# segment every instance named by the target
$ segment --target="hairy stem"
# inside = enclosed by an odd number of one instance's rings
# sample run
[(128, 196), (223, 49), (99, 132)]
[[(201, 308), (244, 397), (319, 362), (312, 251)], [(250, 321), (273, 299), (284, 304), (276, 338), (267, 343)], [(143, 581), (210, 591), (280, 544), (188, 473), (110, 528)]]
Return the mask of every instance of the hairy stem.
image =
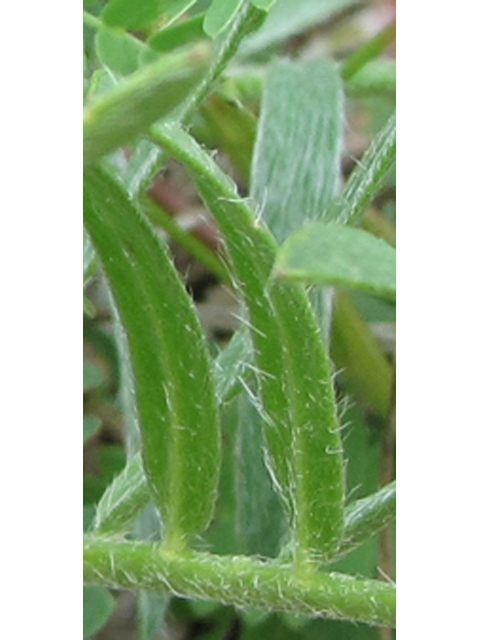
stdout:
[[(209, 94), (230, 61), (235, 55), (244, 37), (250, 32), (259, 27), (266, 14), (246, 2), (239, 12), (218, 48), (213, 61), (203, 78), (183, 103), (179, 107), (173, 118), (177, 124), (187, 125), (196, 111)], [(142, 193), (150, 184), (153, 179), (165, 162), (167, 156), (158, 148), (158, 156), (144, 180), (140, 183), (138, 192)]]
[(395, 587), (379, 581), (352, 578), (348, 576), (318, 572), (302, 580), (294, 579), (291, 565), (282, 565), (275, 562), (264, 562), (246, 557), (227, 557), (193, 552), (180, 555), (168, 553), (158, 544), (124, 542), (86, 537), (84, 544), (84, 579), (87, 584), (97, 584), (118, 589), (139, 589), (169, 591), (181, 597), (215, 601), (239, 607), (252, 607), (301, 614), (309, 616), (365, 622), (372, 625), (395, 626)]
[(181, 106), (177, 115), (177, 123), (187, 123), (188, 121), (210, 92), (218, 79), (225, 69), (227, 65), (237, 52), (240, 44), (245, 36), (250, 32), (258, 28), (263, 21), (265, 13), (257, 9), (248, 2), (244, 2), (244, 6), (240, 10), (234, 20), (225, 37), (221, 42), (213, 63), (208, 70), (203, 79)]

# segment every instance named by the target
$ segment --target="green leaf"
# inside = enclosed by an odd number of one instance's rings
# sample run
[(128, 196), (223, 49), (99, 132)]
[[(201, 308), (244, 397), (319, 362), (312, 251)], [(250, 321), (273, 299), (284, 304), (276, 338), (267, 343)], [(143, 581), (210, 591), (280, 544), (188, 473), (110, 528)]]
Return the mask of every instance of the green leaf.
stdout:
[(394, 248), (384, 241), (360, 229), (325, 223), (313, 223), (296, 232), (285, 242), (278, 255), (276, 265), (276, 272), (279, 277), (316, 284), (337, 285), (365, 291), (395, 302), (396, 284), (396, 253)]
[(285, 520), (278, 497), (273, 489), (264, 460), (261, 414), (254, 405), (257, 400), (248, 396), (244, 393), (237, 399), (238, 405), (235, 445), (235, 519), (238, 550), (241, 554), (265, 557), (276, 557), (280, 550), (280, 543), (286, 531)]
[(140, 455), (136, 455), (126, 466), (124, 470), (114, 479), (103, 495), (97, 507), (94, 526), (95, 532), (103, 535), (113, 534), (124, 531), (139, 512), (150, 500), (150, 495)]
[(330, 60), (321, 59), (303, 63), (277, 62), (268, 73), (263, 94), (261, 114), (255, 146), (251, 178), (251, 192), (254, 200), (268, 226), (278, 241), (282, 242), (306, 221), (320, 219), (333, 198), (337, 195), (339, 186), (343, 115), (343, 101), (341, 81), (337, 68)]
[(233, 20), (245, 0), (213, 0), (206, 12), (203, 27), (206, 34), (213, 38), (220, 34)]
[(203, 14), (200, 15), (163, 29), (155, 34), (148, 40), (148, 44), (156, 51), (161, 52), (167, 52), (183, 45), (191, 44), (196, 41), (205, 38), (205, 34), (203, 28)]
[(178, 161), (183, 163), (216, 220), (225, 239), (234, 275), (248, 308), (252, 339), (256, 354), (256, 364), (262, 399), (265, 430), (269, 458), (268, 464), (287, 507), (296, 538), (295, 552), (300, 563), (308, 570), (309, 558), (327, 558), (334, 552), (342, 538), (344, 487), (342, 454), (331, 375), (327, 356), (320, 338), (316, 320), (303, 288), (293, 283), (276, 280), (267, 288), (277, 246), (272, 236), (258, 225), (246, 204), (239, 198), (232, 183), (188, 134), (173, 126), (155, 126), (151, 135)]
[[(98, 505), (95, 520), (95, 532), (112, 535), (124, 532), (141, 510), (145, 507), (151, 496), (140, 455), (134, 455), (125, 468), (113, 481), (111, 485), (107, 488)], [(235, 398), (243, 388), (246, 380), (252, 372), (251, 362), (253, 358), (252, 347), (248, 333), (244, 330), (240, 330), (235, 335), (226, 348), (222, 350), (215, 360), (213, 374), (218, 404), (222, 406)]]
[(115, 600), (107, 589), (100, 587), (89, 586), (83, 588), (83, 638), (90, 638), (105, 625), (113, 612), (115, 605)]
[(129, 348), (142, 436), (144, 466), (154, 495), (161, 512), (167, 544), (180, 545), (192, 535), (202, 532), (210, 522), (215, 502), (220, 462), (220, 443), (218, 417), (207, 349), (192, 301), (186, 292), (167, 252), (144, 217), (137, 211), (117, 183), (99, 169), (89, 169), (84, 176), (84, 221), (108, 280)]
[(382, 529), (395, 519), (396, 513), (396, 481), (393, 481), (375, 493), (363, 499), (356, 501), (347, 507), (346, 512), (346, 524), (344, 549), (346, 554), (356, 546), (363, 543), (367, 539)]
[(160, 10), (161, 0), (110, 0), (106, 6), (102, 13), (102, 18), (105, 24), (112, 27), (121, 27), (128, 30), (141, 30), (150, 26), (160, 14)]
[(245, 43), (244, 53), (252, 54), (277, 44), (308, 29), (326, 22), (334, 16), (345, 10), (360, 4), (362, 0), (294, 0), (277, 0), (269, 14), (262, 28)]
[(136, 71), (139, 66), (139, 57), (140, 51), (133, 39), (128, 37), (123, 33), (107, 28), (102, 28), (96, 33), (95, 40), (95, 47), (97, 55), (101, 63), (116, 73), (123, 75), (127, 75)]
[(141, 69), (111, 91), (97, 99), (84, 109), (84, 165), (91, 164), (102, 156), (127, 143), (136, 136), (146, 131), (152, 123), (168, 115), (180, 104), (200, 78), (205, 67), (205, 60), (198, 51), (194, 54), (181, 54), (164, 57), (158, 62)]
[(166, 623), (165, 621), (171, 597), (169, 593), (158, 593), (146, 591), (140, 591), (137, 595), (136, 612), (138, 635), (138, 640), (151, 640), (158, 637), (160, 632), (164, 627)]
[(102, 424), (100, 419), (96, 416), (92, 416), (84, 416), (83, 421), (83, 441), (84, 443), (94, 435), (98, 432)]
[(101, 385), (103, 381), (102, 371), (96, 366), (90, 363), (84, 362), (83, 365), (83, 391), (84, 393)]
[(395, 113), (375, 138), (357, 166), (352, 173), (339, 199), (334, 202), (326, 214), (326, 220), (338, 223), (353, 225), (357, 223), (367, 207), (379, 190), (386, 175), (394, 164), (396, 153), (396, 118)]

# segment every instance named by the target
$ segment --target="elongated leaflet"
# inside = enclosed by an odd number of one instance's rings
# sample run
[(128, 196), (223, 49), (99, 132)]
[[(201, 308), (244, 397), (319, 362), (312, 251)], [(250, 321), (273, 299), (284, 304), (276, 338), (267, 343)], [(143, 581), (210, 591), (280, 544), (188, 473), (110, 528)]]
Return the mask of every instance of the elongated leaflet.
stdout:
[(206, 67), (207, 50), (203, 49), (192, 54), (175, 54), (146, 67), (133, 74), (119, 86), (84, 109), (83, 150), (84, 166), (90, 165), (102, 156), (127, 143), (136, 136), (145, 131), (153, 122), (166, 116), (181, 103), (201, 77)]
[(142, 463), (141, 456), (137, 454), (127, 465), (121, 474), (119, 474), (105, 492), (97, 507), (94, 525), (94, 530), (100, 534), (121, 534), (126, 524), (130, 523), (137, 514), (150, 501), (150, 495)]
[(348, 506), (346, 510), (346, 521), (345, 540), (340, 553), (347, 553), (357, 546), (361, 544), (371, 536), (378, 532), (395, 519), (396, 515), (396, 481), (393, 481), (374, 494), (362, 499), (356, 501)]
[(337, 67), (329, 59), (317, 59), (312, 61), (298, 62), (278, 61), (270, 67), (266, 77), (262, 97), (261, 113), (255, 144), (251, 175), (251, 195), (270, 231), (279, 243), (283, 243), (287, 237), (309, 221), (320, 220), (333, 199), (338, 195), (342, 141), (342, 129), (343, 101), (342, 84)]
[[(97, 508), (94, 526), (95, 533), (102, 534), (124, 534), (131, 523), (151, 497), (147, 481), (140, 456), (134, 455), (120, 475), (112, 482), (103, 495)], [(252, 348), (249, 336), (245, 329), (241, 329), (235, 335), (228, 345), (215, 359), (213, 373), (218, 404), (230, 401), (243, 389), (240, 378), (249, 378), (252, 372), (250, 365), (253, 359)]]
[(161, 512), (166, 543), (179, 546), (190, 536), (201, 533), (209, 523), (215, 502), (220, 460), (219, 430), (215, 396), (206, 347), (192, 302), (185, 290), (168, 255), (145, 219), (135, 209), (117, 183), (100, 169), (92, 168), (84, 173), (84, 221), (108, 280), (127, 339), (136, 386), (135, 392), (141, 427), (144, 465), (150, 485)]
[[(295, 284), (275, 281), (269, 289), (270, 276), (277, 248), (272, 235), (257, 225), (247, 205), (239, 199), (233, 184), (190, 136), (177, 127), (167, 125), (153, 127), (152, 135), (170, 154), (185, 165), (203, 198), (218, 222), (228, 248), (235, 278), (248, 306), (259, 375), (269, 458), (275, 480), (287, 505), (294, 529), (298, 558), (314, 556), (326, 558), (335, 553), (342, 536), (344, 490), (342, 453), (330, 372), (314, 315), (302, 287)], [(301, 337), (297, 326), (302, 326)]]
[(206, 33), (213, 38), (219, 35), (231, 23), (238, 12), (244, 0), (213, 0), (206, 13), (203, 27)]

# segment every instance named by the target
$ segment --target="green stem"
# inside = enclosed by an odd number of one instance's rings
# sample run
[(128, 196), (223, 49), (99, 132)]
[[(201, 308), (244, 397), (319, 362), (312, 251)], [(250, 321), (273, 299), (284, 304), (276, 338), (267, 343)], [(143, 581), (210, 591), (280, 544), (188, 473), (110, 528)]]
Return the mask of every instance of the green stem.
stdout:
[(368, 62), (346, 82), (345, 88), (348, 96), (369, 96), (376, 95), (389, 97), (393, 102), (396, 94), (396, 66), (395, 62), (388, 60), (381, 59)]
[[(173, 120), (178, 124), (188, 124), (195, 112), (201, 105), (210, 92), (230, 61), (236, 54), (243, 38), (251, 31), (258, 27), (265, 16), (264, 12), (258, 10), (246, 1), (244, 6), (238, 13), (221, 43), (212, 63), (208, 70), (196, 87), (191, 92), (187, 98), (179, 107), (174, 115)], [(157, 160), (153, 163), (150, 170), (139, 186), (138, 193), (142, 193), (146, 189), (165, 162), (166, 156), (159, 148)]]
[(103, 23), (100, 19), (84, 10), (83, 13), (83, 23), (89, 26), (96, 30), (103, 28)]
[(344, 80), (348, 80), (353, 76), (367, 63), (380, 55), (390, 43), (394, 41), (396, 33), (396, 26), (393, 21), (371, 39), (352, 53), (344, 62), (342, 66), (341, 73)]
[(230, 284), (231, 280), (225, 267), (212, 251), (190, 233), (184, 229), (169, 215), (159, 206), (146, 200), (146, 198), (142, 200), (142, 209), (153, 223), (167, 232), (171, 239), (186, 250), (188, 253), (202, 264), (221, 281), (226, 284)]
[(361, 161), (351, 174), (340, 197), (332, 203), (325, 216), (325, 220), (343, 224), (355, 225), (360, 219), (365, 210), (379, 190), (386, 175), (395, 162), (396, 152), (396, 117), (394, 113), (390, 118), (386, 125), (377, 135), (362, 157)]
[(193, 552), (180, 555), (168, 553), (160, 545), (109, 540), (86, 537), (84, 543), (84, 579), (86, 584), (97, 584), (116, 589), (122, 589), (167, 591), (186, 598), (209, 600), (239, 607), (252, 607), (312, 616), (363, 622), (373, 625), (395, 626), (395, 586), (383, 582), (318, 572), (303, 580), (294, 579), (291, 565), (281, 565), (276, 562), (264, 562), (246, 557), (229, 557)]
[(257, 10), (247, 0), (235, 18), (224, 39), (221, 43), (213, 63), (208, 70), (202, 81), (197, 86), (180, 108), (177, 115), (177, 123), (187, 123), (191, 118), (207, 96), (211, 91), (216, 82), (225, 69), (227, 65), (237, 52), (240, 44), (245, 36), (260, 25), (265, 16), (265, 12)]

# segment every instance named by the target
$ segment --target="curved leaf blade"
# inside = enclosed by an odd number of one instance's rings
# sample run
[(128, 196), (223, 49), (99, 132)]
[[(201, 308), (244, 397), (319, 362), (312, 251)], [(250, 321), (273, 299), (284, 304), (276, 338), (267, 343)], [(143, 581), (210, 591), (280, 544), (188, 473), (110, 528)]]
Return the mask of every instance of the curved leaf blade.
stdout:
[(364, 542), (370, 537), (380, 531), (396, 518), (396, 481), (392, 481), (377, 492), (365, 498), (358, 500), (347, 506), (346, 511), (346, 521), (345, 540), (342, 548), (340, 554), (346, 554)]
[(182, 21), (169, 27), (163, 29), (153, 35), (148, 41), (149, 46), (154, 50), (158, 52), (167, 52), (184, 45), (190, 44), (201, 39), (206, 38), (203, 28), (203, 17), (200, 15), (187, 20)]
[(123, 531), (149, 501), (151, 497), (142, 462), (141, 457), (138, 453), (129, 462), (121, 473), (117, 476), (105, 491), (97, 506), (94, 523), (94, 531), (101, 535), (115, 535)]
[(140, 48), (136, 43), (134, 39), (127, 37), (125, 33), (109, 28), (102, 28), (96, 33), (95, 40), (95, 48), (97, 56), (101, 63), (116, 73), (123, 75), (128, 75), (133, 73), (139, 68), (140, 56)]
[(396, 253), (394, 248), (384, 241), (362, 230), (340, 225), (321, 223), (315, 223), (307, 226), (291, 236), (284, 244), (277, 257), (276, 272), (278, 277), (309, 283), (327, 285), (338, 285), (364, 291), (395, 302), (396, 288)]
[(204, 30), (206, 34), (213, 38), (217, 36), (228, 27), (235, 17), (244, 1), (245, 0), (213, 0), (206, 13), (203, 25)]
[(282, 242), (306, 221), (319, 220), (339, 190), (343, 118), (343, 103), (342, 84), (338, 70), (332, 61), (325, 58), (304, 63), (280, 61), (273, 65), (266, 79), (262, 100), (261, 113), (255, 145), (251, 175), (251, 193), (262, 217), (277, 240)]
[(220, 463), (220, 444), (217, 408), (206, 344), (191, 300), (185, 290), (168, 255), (146, 220), (137, 211), (117, 183), (99, 168), (86, 170), (84, 177), (84, 214), (85, 224), (105, 271), (128, 343), (135, 386), (136, 402), (140, 420), (144, 465), (150, 485), (162, 515), (165, 539), (168, 544), (181, 545), (191, 536), (202, 532), (210, 521), (215, 503)]
[(172, 55), (139, 70), (122, 83), (106, 94), (100, 97), (84, 109), (83, 130), (83, 149), (84, 165), (90, 165), (102, 156), (127, 143), (136, 136), (147, 131), (149, 126), (158, 120), (167, 117), (187, 96), (193, 87), (200, 79), (205, 68), (205, 58), (197, 50), (196, 54)]
[[(117, 476), (106, 490), (97, 507), (94, 525), (94, 531), (99, 534), (117, 535), (125, 532), (130, 524), (144, 507), (151, 497), (141, 458), (137, 453), (127, 463), (123, 471)], [(217, 402), (221, 406), (235, 398), (243, 388), (242, 379), (248, 377), (251, 373), (253, 356), (251, 343), (248, 333), (242, 329), (236, 333), (226, 348), (222, 350), (214, 361), (213, 377), (217, 396)]]

